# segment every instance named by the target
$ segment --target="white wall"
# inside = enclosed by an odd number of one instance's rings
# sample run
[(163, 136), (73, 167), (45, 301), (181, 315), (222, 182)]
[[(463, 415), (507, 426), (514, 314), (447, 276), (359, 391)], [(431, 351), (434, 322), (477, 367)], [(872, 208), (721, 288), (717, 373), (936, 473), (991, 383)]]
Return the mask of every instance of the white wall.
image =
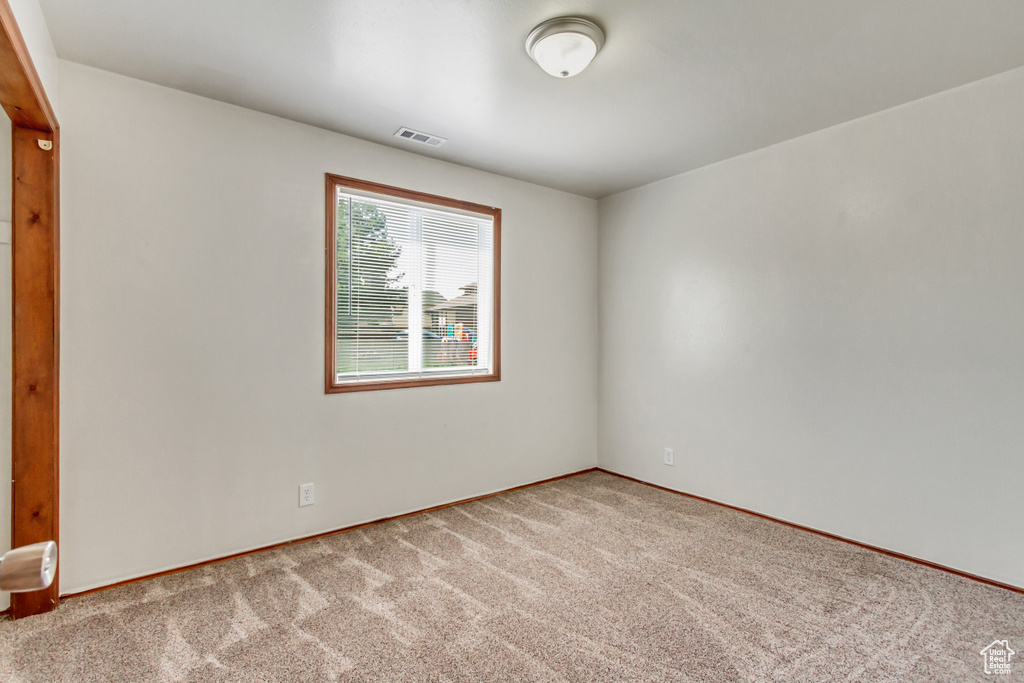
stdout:
[[(1024, 68), (601, 200), (599, 463), (616, 471), (1024, 587), (1024, 495), (1024, 151)], [(676, 466), (661, 465), (664, 446), (676, 448)]]
[[(61, 592), (78, 591), (110, 582), (591, 467), (596, 463), (597, 225), (595, 201), (394, 150), (75, 64), (61, 61), (62, 171)], [(502, 381), (492, 383), (325, 395), (323, 388), (324, 175), (326, 171), (502, 207)], [(317, 501), (313, 507), (297, 508), (297, 485), (314, 481)]]
[(13, 170), (12, 151), (12, 125), (5, 111), (0, 107), (0, 221), (10, 223), (12, 219)]

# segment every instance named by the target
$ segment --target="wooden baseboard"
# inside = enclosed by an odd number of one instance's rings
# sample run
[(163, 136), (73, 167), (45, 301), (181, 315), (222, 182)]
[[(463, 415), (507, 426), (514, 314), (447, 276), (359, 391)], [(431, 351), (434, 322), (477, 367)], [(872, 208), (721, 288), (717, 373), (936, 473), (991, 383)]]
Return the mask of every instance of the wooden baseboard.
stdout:
[(385, 517), (333, 530), (257, 548), (162, 571), (136, 577), (83, 591), (61, 595), (61, 599), (72, 598), (194, 569), (244, 556), (284, 547), (356, 530), (390, 521), (406, 518), (476, 501), (572, 477), (599, 469), (594, 467), (490, 493), (393, 516)]
[(894, 551), (860, 542), (820, 530), (783, 520), (747, 509), (731, 505), (697, 495), (679, 491), (648, 482), (600, 467), (595, 470), (661, 490), (709, 503), (824, 537), (839, 541), (898, 559), (929, 567), (988, 585), (1024, 595), (1024, 588), (990, 579), (926, 560)]
[(65, 594), (60, 598), (73, 598), (117, 587), (186, 571), (252, 554), (271, 550), (368, 527), (390, 521), (414, 516), (484, 499), (584, 474), (589, 472), (598, 471), (674, 494), (680, 495), (750, 515), (769, 521), (849, 544), (898, 559), (915, 563), (988, 585), (1024, 595), (1024, 588), (1004, 583), (894, 551), (860, 542), (767, 515), (700, 496), (664, 487), (600, 467), (593, 467), (582, 470), (478, 496), (468, 498), (399, 515), (381, 518), (366, 522), (229, 555), (137, 577), (80, 592)]

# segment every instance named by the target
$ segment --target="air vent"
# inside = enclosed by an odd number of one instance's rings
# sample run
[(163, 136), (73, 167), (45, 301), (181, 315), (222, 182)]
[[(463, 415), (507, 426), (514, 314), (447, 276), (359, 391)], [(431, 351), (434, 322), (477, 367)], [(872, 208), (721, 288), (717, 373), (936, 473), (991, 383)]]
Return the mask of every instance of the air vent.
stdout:
[(447, 139), (413, 130), (406, 127), (402, 127), (395, 133), (395, 137), (403, 138), (434, 147), (438, 147), (447, 141)]

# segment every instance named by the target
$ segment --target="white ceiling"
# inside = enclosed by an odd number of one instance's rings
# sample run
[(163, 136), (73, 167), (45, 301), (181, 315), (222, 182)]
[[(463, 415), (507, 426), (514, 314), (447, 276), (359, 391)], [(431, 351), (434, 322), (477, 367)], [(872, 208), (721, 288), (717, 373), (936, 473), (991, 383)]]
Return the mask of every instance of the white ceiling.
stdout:
[[(1016, 0), (531, 0), (40, 0), (59, 57), (411, 151), (597, 198), (714, 162), (1024, 65), (1024, 2)], [(569, 13), (591, 18), (604, 28), (608, 42), (588, 70), (573, 79), (559, 80), (542, 73), (522, 47), (528, 32), (540, 21)], [(438, 150), (391, 137), (403, 125), (449, 139)]]

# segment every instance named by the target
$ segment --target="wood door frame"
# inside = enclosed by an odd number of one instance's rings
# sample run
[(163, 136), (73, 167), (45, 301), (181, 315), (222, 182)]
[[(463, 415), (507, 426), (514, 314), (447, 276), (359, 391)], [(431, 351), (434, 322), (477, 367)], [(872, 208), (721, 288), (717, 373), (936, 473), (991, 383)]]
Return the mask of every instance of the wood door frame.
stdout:
[[(0, 0), (0, 103), (11, 119), (13, 176), (12, 237), (13, 318), (12, 323), (12, 548), (48, 540), (58, 541), (59, 515), (59, 125), (8, 1)], [(11, 613), (15, 619), (56, 609), (59, 601), (59, 574), (48, 590), (11, 594)]]

